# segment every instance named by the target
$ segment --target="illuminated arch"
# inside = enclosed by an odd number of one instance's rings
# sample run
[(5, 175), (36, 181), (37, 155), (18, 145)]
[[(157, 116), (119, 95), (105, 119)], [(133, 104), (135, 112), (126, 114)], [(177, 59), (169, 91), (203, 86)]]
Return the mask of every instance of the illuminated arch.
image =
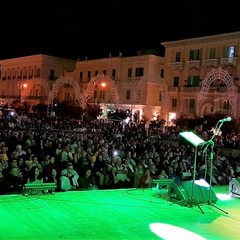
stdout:
[[(50, 87), (47, 81), (43, 79), (37, 79), (33, 80), (28, 80), (23, 83), (27, 85), (26, 89), (24, 89), (26, 88), (22, 89), (21, 100), (21, 102), (25, 101), (25, 100), (29, 95), (30, 97), (30, 92), (34, 85), (41, 85), (44, 89), (46, 93), (46, 96), (48, 96), (50, 91)], [(21, 88), (23, 88), (22, 86)]]
[(75, 96), (77, 101), (78, 101), (81, 106), (82, 102), (82, 94), (80, 90), (80, 88), (77, 82), (73, 78), (65, 77), (61, 77), (57, 79), (52, 86), (52, 90), (50, 92), (48, 96), (48, 105), (53, 104), (53, 99), (56, 98), (60, 87), (61, 86), (64, 84), (68, 84), (72, 86), (75, 92)]
[(209, 88), (212, 82), (219, 79), (223, 81), (226, 84), (229, 101), (232, 107), (232, 114), (235, 115), (237, 114), (237, 101), (238, 97), (237, 94), (237, 90), (233, 82), (232, 76), (226, 71), (219, 67), (219, 68), (211, 70), (206, 76), (202, 83), (202, 85), (201, 89), (197, 94), (197, 99), (198, 105), (200, 108), (205, 100), (206, 100)]
[(96, 85), (102, 83), (100, 82), (105, 82), (110, 89), (111, 99), (116, 105), (117, 107), (119, 104), (119, 95), (117, 89), (117, 87), (114, 81), (109, 77), (103, 74), (98, 75), (91, 79), (92, 80), (88, 83), (86, 91), (84, 92), (84, 96), (82, 104), (83, 108), (87, 107), (86, 106), (87, 101), (92, 97), (94, 93), (94, 89)]

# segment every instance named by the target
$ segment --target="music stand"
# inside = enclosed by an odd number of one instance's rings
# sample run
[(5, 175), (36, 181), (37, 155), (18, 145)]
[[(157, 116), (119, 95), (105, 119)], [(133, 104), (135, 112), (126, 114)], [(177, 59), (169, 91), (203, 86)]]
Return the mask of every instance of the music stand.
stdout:
[(204, 145), (205, 143), (205, 141), (192, 132), (188, 131), (184, 131), (186, 132), (180, 132), (179, 135), (181, 136), (195, 147), (194, 161), (193, 168), (193, 177), (192, 184), (191, 195), (189, 199), (182, 200), (190, 207), (194, 206), (192, 205), (197, 205), (201, 212), (204, 213), (200, 206), (199, 205), (198, 201), (194, 198), (194, 187), (196, 175), (196, 167), (197, 159), (198, 147)]

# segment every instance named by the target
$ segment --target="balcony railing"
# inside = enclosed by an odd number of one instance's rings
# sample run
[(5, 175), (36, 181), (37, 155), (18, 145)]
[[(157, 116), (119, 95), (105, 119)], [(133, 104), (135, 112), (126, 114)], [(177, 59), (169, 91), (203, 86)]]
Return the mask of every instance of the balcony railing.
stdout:
[(221, 58), (220, 61), (220, 65), (231, 65), (235, 67), (237, 66), (237, 58), (235, 57), (231, 57), (233, 58)]
[(190, 60), (192, 61), (187, 61), (187, 65), (188, 69), (197, 68), (195, 69), (200, 69), (201, 65), (201, 61), (199, 60)]
[(179, 87), (175, 87), (169, 86), (168, 89), (169, 92), (177, 92), (181, 89)]
[(183, 86), (185, 87), (181, 87), (181, 91), (184, 92), (195, 92), (200, 91), (201, 87), (199, 86)]
[(219, 64), (219, 59), (204, 59), (206, 60), (202, 60), (202, 66), (205, 67), (213, 67), (218, 68)]
[(184, 66), (183, 62), (171, 62), (173, 63), (169, 63), (169, 66), (170, 70), (182, 70)]

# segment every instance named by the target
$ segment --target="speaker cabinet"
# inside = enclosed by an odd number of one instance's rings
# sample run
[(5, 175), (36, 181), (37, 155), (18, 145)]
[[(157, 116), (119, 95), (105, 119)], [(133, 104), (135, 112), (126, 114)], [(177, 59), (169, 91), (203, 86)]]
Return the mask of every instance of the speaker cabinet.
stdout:
[(195, 179), (194, 184), (192, 180), (190, 181), (183, 181), (178, 183), (174, 182), (172, 184), (169, 189), (169, 201), (175, 202), (178, 203), (187, 203), (193, 200), (194, 198), (196, 204), (207, 203), (211, 202), (212, 203), (216, 203), (218, 199), (215, 194), (206, 181), (202, 180), (196, 180)]
[(234, 197), (240, 198), (240, 178), (234, 178), (230, 181), (229, 186), (229, 193)]

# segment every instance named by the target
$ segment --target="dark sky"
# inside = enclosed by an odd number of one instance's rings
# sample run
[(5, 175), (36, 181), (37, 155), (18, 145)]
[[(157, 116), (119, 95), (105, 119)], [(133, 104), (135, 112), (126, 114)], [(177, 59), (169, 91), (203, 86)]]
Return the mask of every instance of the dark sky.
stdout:
[(161, 42), (189, 38), (240, 31), (240, 12), (237, 7), (229, 1), (223, 0), (214, 1), (210, 0), (206, 1), (177, 1), (169, 0), (165, 1), (155, 0), (27, 0), (17, 1), (9, 0), (1, 4), (0, 25), (1, 23), (0, 46), (0, 59), (18, 57), (36, 54), (44, 54), (75, 59), (84, 59), (87, 55), (88, 59), (107, 57), (110, 53), (116, 57), (121, 51), (124, 56), (133, 56), (137, 54), (138, 50), (149, 49), (154, 49), (163, 55), (163, 50), (160, 44)]

